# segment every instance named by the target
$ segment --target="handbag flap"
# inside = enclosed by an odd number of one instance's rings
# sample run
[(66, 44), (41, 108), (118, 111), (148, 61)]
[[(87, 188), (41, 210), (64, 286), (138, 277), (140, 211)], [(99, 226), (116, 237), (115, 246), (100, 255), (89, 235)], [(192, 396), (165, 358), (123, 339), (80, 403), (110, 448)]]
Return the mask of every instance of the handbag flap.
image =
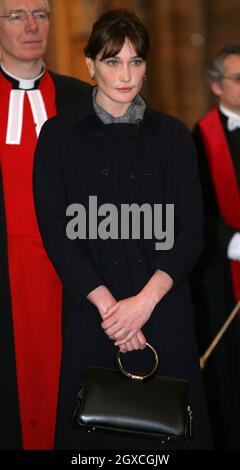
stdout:
[(147, 433), (154, 435), (181, 438), (187, 437), (189, 420), (188, 411), (188, 382), (184, 380), (166, 377), (159, 377), (155, 376), (148, 380), (140, 382), (131, 380), (123, 375), (120, 371), (100, 368), (86, 367), (83, 386), (78, 397), (79, 402), (77, 414), (75, 418), (80, 426), (84, 426), (109, 429), (128, 432)]

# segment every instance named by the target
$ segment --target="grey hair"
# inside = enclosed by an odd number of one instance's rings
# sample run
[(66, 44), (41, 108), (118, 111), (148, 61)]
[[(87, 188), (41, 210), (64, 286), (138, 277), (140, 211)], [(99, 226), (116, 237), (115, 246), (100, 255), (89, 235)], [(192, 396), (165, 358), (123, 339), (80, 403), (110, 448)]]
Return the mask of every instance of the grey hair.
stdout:
[(50, 12), (50, 8), (49, 1), (48, 0), (44, 0), (45, 2), (46, 8), (48, 12)]
[(219, 82), (221, 81), (224, 75), (224, 61), (228, 56), (233, 55), (239, 55), (240, 57), (240, 44), (227, 44), (213, 57), (212, 61), (207, 68), (207, 74), (210, 81)]
[[(49, 1), (48, 0), (44, 0), (44, 1), (46, 8), (47, 12), (50, 12), (50, 8)], [(2, 0), (0, 0), (0, 5), (2, 2)]]

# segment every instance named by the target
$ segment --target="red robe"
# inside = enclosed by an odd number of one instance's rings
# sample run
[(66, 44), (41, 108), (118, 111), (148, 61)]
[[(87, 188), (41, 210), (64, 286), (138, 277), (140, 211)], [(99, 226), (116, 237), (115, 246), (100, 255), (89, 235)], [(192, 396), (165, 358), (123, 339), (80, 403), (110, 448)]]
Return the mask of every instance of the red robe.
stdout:
[[(14, 121), (22, 117), (13, 108), (13, 122), (9, 112), (10, 101), (13, 97), (11, 82), (0, 73), (0, 157), (3, 185), (7, 230), (8, 256), (14, 335), (19, 403), (23, 443), (24, 449), (52, 449), (54, 439), (61, 347), (61, 302), (62, 288), (58, 277), (44, 250), (37, 223), (35, 214), (32, 187), (32, 178), (33, 160), (37, 137), (40, 127), (34, 106), (30, 106), (31, 93), (18, 91), (17, 99), (23, 100), (23, 121), (18, 126), (17, 133), (14, 129)], [(38, 91), (38, 102), (43, 105), (40, 111), (42, 118), (50, 117), (56, 114), (54, 82), (47, 71), (40, 81)], [(11, 130), (17, 137), (17, 143), (12, 139)]]
[[(206, 150), (210, 170), (216, 193), (217, 200), (219, 205), (220, 212), (226, 224), (234, 228), (238, 231), (240, 230), (240, 194), (236, 176), (226, 137), (224, 133), (217, 108), (213, 108), (199, 121), (199, 125)], [(240, 299), (240, 261), (231, 261), (231, 270), (235, 297), (238, 302)]]

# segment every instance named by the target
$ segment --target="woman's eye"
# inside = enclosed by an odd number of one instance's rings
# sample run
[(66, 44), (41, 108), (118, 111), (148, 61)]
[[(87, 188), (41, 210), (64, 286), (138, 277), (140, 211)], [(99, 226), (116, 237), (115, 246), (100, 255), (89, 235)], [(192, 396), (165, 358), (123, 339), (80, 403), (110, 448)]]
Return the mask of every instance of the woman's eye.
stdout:
[(112, 60), (108, 60), (107, 63), (107, 64), (113, 66), (115, 66), (119, 63), (115, 60), (111, 59)]
[(143, 59), (135, 59), (132, 61), (133, 65), (141, 65), (143, 61), (141, 60)]

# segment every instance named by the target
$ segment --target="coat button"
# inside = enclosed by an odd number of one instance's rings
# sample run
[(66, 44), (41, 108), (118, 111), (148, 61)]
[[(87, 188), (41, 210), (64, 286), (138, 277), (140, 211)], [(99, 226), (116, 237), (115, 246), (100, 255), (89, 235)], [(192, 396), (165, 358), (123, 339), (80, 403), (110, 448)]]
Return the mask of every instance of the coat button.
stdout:
[(101, 171), (101, 175), (107, 177), (109, 175), (110, 171), (108, 168), (103, 168)]
[(143, 268), (145, 263), (144, 259), (143, 258), (139, 258), (137, 261), (137, 264), (139, 268)]
[(118, 265), (119, 264), (118, 261), (114, 260), (113, 260), (111, 261), (110, 261), (106, 263), (107, 265), (108, 266), (112, 268), (116, 268)]
[(135, 131), (131, 131), (130, 133), (129, 131), (129, 135), (131, 138), (135, 138), (137, 136), (137, 132)]
[(99, 131), (97, 134), (98, 137), (105, 137), (105, 135), (103, 131)]

